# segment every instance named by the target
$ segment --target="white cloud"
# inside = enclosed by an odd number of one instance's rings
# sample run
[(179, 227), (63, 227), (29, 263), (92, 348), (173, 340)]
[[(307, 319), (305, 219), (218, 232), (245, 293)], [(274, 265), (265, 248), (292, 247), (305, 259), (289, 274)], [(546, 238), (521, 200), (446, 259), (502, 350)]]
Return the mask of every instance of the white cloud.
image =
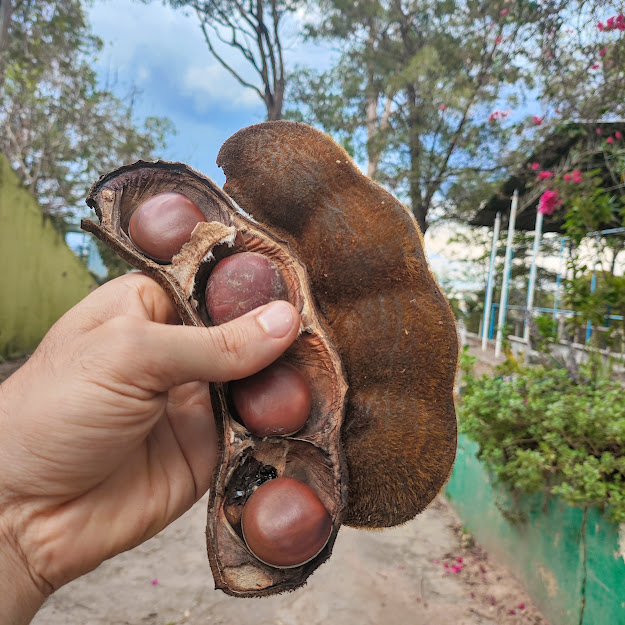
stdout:
[(182, 80), (182, 94), (193, 98), (195, 112), (203, 113), (214, 107), (216, 103), (220, 105), (226, 104), (229, 108), (237, 110), (254, 110), (258, 108), (260, 100), (258, 94), (251, 89), (245, 88), (230, 74), (223, 68), (215, 64), (209, 64), (202, 66), (195, 65), (187, 68), (184, 73)]

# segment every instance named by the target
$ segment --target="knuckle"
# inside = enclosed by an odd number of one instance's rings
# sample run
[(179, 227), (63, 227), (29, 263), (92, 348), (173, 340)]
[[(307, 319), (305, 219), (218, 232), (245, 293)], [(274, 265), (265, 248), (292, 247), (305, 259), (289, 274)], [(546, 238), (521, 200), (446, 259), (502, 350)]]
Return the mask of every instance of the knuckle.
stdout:
[(227, 324), (231, 327), (221, 326), (216, 326), (211, 329), (210, 338), (211, 346), (216, 353), (227, 358), (230, 361), (235, 362), (239, 360), (243, 357), (247, 341), (245, 332), (236, 324)]

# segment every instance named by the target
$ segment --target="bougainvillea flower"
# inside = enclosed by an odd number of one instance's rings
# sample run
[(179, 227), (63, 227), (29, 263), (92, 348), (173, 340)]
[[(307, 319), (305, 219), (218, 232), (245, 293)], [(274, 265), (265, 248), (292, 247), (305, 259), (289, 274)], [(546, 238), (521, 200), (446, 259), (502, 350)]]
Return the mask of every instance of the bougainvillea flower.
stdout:
[(599, 63), (596, 63), (592, 65), (591, 68), (593, 70), (599, 69), (600, 65)]
[(525, 607), (524, 603), (520, 603), (518, 606), (518, 609), (523, 610), (525, 609)]
[(603, 134), (602, 133), (602, 132), (601, 128), (597, 128), (596, 130), (596, 134), (599, 135)]
[(500, 11), (500, 15), (504, 16), (507, 15), (508, 11), (507, 9), (503, 9)]
[(536, 162), (535, 162), (531, 164), (531, 169), (535, 171), (539, 169), (540, 168), (540, 164)]
[(489, 122), (493, 122), (499, 119), (502, 119), (508, 116), (509, 113), (506, 111), (497, 110), (492, 112), (489, 116), (488, 120)]
[(544, 120), (540, 117), (538, 116), (534, 116), (533, 115), (532, 120), (535, 125), (541, 125), (543, 121)]
[(151, 584), (154, 585), (158, 585), (159, 583), (157, 578), (155, 578), (151, 580)]
[(545, 215), (552, 215), (561, 203), (558, 196), (558, 191), (550, 190), (546, 190), (540, 198), (539, 202), (538, 211)]
[(572, 177), (573, 176), (569, 173), (565, 173), (563, 177), (564, 181), (568, 182), (571, 181)]
[(503, 36), (500, 35), (495, 39), (495, 43), (498, 44), (502, 42), (503, 40)]
[(545, 180), (550, 178), (553, 176), (552, 172), (547, 171), (543, 171), (538, 174), (538, 180)]
[(608, 144), (613, 144), (614, 142), (614, 138), (612, 137), (608, 137), (606, 140)]
[(615, 138), (617, 139), (621, 139), (622, 137), (622, 135), (620, 131), (616, 131), (615, 134)]
[(604, 57), (606, 55), (607, 51), (606, 47), (605, 49), (604, 47), (601, 51), (600, 49), (599, 55), (600, 57)]
[(598, 22), (597, 25), (597, 29), (598, 27), (599, 31), (604, 31), (605, 29), (605, 27), (603, 23), (602, 22)]

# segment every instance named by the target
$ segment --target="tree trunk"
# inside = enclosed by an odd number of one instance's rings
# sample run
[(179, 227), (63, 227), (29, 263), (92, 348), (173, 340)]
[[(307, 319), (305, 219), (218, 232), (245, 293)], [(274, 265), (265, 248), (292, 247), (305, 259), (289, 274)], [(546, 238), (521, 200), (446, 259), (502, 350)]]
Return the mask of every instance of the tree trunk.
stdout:
[(408, 175), (410, 204), (412, 212), (417, 222), (422, 233), (425, 234), (427, 227), (427, 207), (424, 205), (421, 186), (421, 170), (422, 146), (420, 138), (419, 123), (419, 112), (417, 104), (417, 95), (416, 90), (412, 85), (406, 88), (408, 115), (408, 128), (407, 126), (410, 163)]
[(282, 120), (282, 113), (284, 89), (285, 87), (283, 80), (282, 84), (278, 86), (275, 95), (266, 89), (264, 98), (267, 110), (267, 120), (270, 121)]

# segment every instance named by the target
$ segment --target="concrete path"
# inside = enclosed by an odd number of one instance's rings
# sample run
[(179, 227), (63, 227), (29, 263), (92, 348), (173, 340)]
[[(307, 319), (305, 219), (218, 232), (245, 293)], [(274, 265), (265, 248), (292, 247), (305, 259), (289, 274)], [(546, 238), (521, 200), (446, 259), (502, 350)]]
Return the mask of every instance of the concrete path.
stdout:
[(460, 522), (444, 499), (440, 498), (417, 519), (399, 528), (370, 532), (344, 528), (340, 531), (332, 557), (316, 571), (304, 588), (285, 595), (261, 599), (234, 599), (214, 589), (204, 544), (205, 500), (201, 501), (185, 515), (159, 535), (138, 548), (106, 562), (97, 570), (62, 589), (51, 597), (35, 619), (34, 625), (324, 625), (328, 624), (347, 625), (549, 625), (534, 607), (529, 597), (507, 571), (490, 560), (462, 531)]

